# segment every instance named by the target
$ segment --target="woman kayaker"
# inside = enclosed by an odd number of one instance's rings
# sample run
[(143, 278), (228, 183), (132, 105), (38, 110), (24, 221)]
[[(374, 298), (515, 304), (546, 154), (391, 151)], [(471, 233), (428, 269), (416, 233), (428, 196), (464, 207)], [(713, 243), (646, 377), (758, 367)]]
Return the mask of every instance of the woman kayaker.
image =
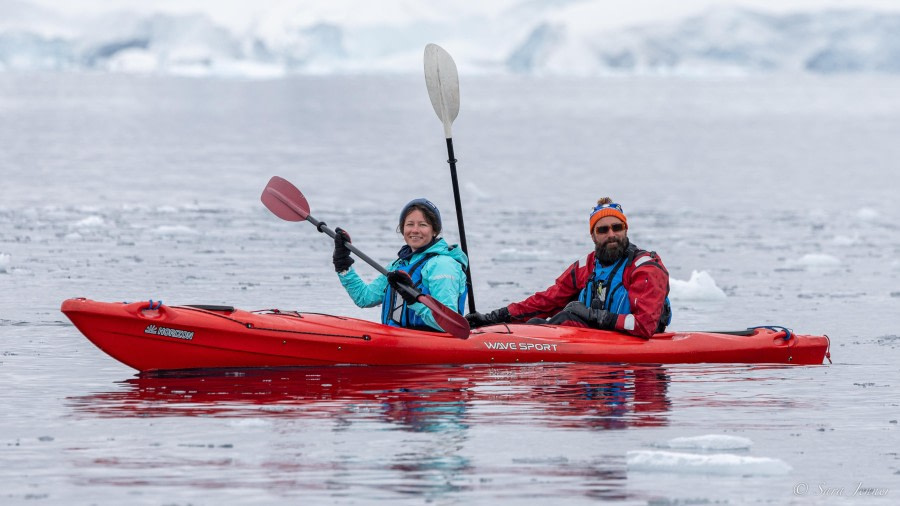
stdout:
[(467, 291), (465, 271), (468, 261), (467, 257), (456, 245), (450, 246), (439, 235), (442, 229), (441, 217), (438, 208), (427, 199), (419, 198), (409, 202), (402, 208), (397, 232), (401, 233), (406, 244), (399, 250), (397, 259), (386, 267), (390, 274), (380, 276), (370, 283), (364, 282), (352, 267), (354, 261), (345, 243), (350, 243), (350, 236), (342, 229), (336, 228), (333, 263), (341, 283), (358, 307), (382, 306), (382, 324), (424, 330), (443, 330), (435, 321), (431, 310), (397, 287), (404, 285), (414, 287), (419, 291), (432, 297), (445, 306), (464, 314)]

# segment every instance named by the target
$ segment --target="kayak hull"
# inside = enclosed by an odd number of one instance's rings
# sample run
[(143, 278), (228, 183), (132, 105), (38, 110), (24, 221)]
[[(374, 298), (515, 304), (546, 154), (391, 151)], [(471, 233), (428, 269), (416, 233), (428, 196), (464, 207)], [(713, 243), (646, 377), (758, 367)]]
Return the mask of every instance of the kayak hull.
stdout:
[(250, 312), (228, 308), (213, 309), (187, 306), (165, 306), (150, 309), (148, 302), (112, 303), (79, 298), (63, 301), (61, 310), (90, 341), (110, 356), (139, 371), (209, 368), (277, 367), (286, 366), (475, 364), (552, 362), (677, 364), (696, 363), (773, 363), (807, 365), (822, 364), (828, 352), (829, 341), (826, 336), (791, 335), (785, 340), (785, 332), (768, 329), (756, 329), (748, 335), (701, 332), (667, 332), (644, 339), (612, 331), (545, 325), (496, 325), (473, 330), (468, 339), (458, 339), (448, 334), (404, 329), (352, 318), (322, 314), (273, 311)]

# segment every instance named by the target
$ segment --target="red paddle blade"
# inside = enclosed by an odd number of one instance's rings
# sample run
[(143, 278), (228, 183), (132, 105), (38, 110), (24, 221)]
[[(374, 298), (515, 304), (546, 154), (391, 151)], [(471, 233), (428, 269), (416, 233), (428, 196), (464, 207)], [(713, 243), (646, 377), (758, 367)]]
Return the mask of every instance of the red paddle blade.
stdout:
[(292, 183), (278, 176), (273, 176), (268, 183), (262, 193), (261, 198), (262, 203), (274, 214), (283, 220), (292, 221), (304, 221), (309, 215), (309, 205), (306, 199), (300, 191)]
[(467, 320), (461, 315), (445, 306), (429, 295), (422, 294), (416, 299), (430, 309), (437, 324), (448, 333), (460, 339), (467, 339), (470, 333), (470, 328)]

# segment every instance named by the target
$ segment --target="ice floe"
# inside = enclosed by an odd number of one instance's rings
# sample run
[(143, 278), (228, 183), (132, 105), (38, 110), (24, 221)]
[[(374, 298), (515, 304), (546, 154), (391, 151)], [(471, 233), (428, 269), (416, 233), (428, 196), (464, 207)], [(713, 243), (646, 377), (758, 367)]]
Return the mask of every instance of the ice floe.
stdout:
[(698, 271), (694, 270), (691, 275), (690, 279), (686, 281), (670, 278), (670, 298), (674, 300), (723, 300), (727, 297), (723, 290), (716, 285), (715, 281), (709, 273), (705, 271)]
[(159, 226), (154, 229), (153, 232), (160, 235), (190, 235), (197, 234), (197, 231), (187, 226), (181, 225), (166, 225), (162, 226)]
[(871, 208), (864, 207), (859, 209), (856, 213), (857, 218), (861, 220), (868, 221), (876, 220), (880, 217), (880, 213), (876, 210)]
[(786, 262), (791, 266), (808, 267), (818, 268), (825, 267), (834, 267), (840, 265), (841, 261), (837, 257), (823, 253), (808, 253), (797, 259), (790, 259)]
[(549, 253), (545, 251), (536, 251), (532, 250), (524, 251), (513, 248), (502, 249), (496, 256), (495, 260), (506, 262), (520, 262), (540, 260), (546, 258)]
[(626, 459), (628, 471), (647, 472), (661, 472), (687, 474), (702, 474), (744, 476), (752, 475), (759, 476), (772, 476), (785, 474), (791, 471), (792, 467), (779, 459), (729, 454), (698, 454), (653, 450), (638, 450), (627, 452)]
[(860, 242), (860, 239), (858, 235), (849, 236), (843, 235), (838, 235), (833, 238), (832, 243), (839, 246), (851, 246)]
[(687, 450), (688, 449), (710, 451), (741, 450), (748, 450), (752, 445), (752, 440), (739, 436), (735, 436), (713, 434), (698, 436), (673, 438), (665, 443), (661, 443), (654, 445), (660, 448)]
[(73, 224), (73, 228), (90, 228), (101, 227), (105, 225), (105, 220), (100, 216), (92, 215), (94, 216), (88, 216)]

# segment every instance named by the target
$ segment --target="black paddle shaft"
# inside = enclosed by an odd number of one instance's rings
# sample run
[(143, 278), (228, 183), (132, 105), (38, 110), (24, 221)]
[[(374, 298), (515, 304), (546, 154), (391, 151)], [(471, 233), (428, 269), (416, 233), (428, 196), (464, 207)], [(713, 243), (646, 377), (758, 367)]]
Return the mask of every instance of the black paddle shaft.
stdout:
[[(465, 231), (463, 214), (461, 204), (456, 165), (456, 160), (453, 147), (452, 138), (447, 138), (448, 162), (450, 166), (451, 177), (457, 214), (457, 219), (460, 236), (460, 241), (463, 252), (468, 256), (468, 251)], [(466, 282), (468, 290), (468, 302), (470, 312), (476, 312), (471, 271), (470, 267), (471, 259), (466, 266)]]
[[(350, 242), (344, 241), (345, 246), (358, 257), (382, 274), (386, 276), (389, 274), (389, 271), (370, 257), (358, 249)], [(333, 239), (338, 235), (324, 223), (316, 219), (312, 215), (307, 215), (306, 220), (315, 226), (318, 231), (327, 235)], [(413, 287), (402, 285), (394, 287), (414, 297), (418, 298), (422, 293)], [(438, 309), (425, 303), (433, 312)], [(434, 303), (441, 304), (435, 300)]]
[[(358, 257), (374, 268), (382, 274), (387, 275), (388, 271), (381, 265), (358, 249), (350, 242), (345, 241), (344, 243), (346, 247)], [(312, 215), (307, 215), (306, 220), (313, 224), (319, 232), (324, 233), (333, 239), (338, 235), (324, 223), (316, 219)]]

